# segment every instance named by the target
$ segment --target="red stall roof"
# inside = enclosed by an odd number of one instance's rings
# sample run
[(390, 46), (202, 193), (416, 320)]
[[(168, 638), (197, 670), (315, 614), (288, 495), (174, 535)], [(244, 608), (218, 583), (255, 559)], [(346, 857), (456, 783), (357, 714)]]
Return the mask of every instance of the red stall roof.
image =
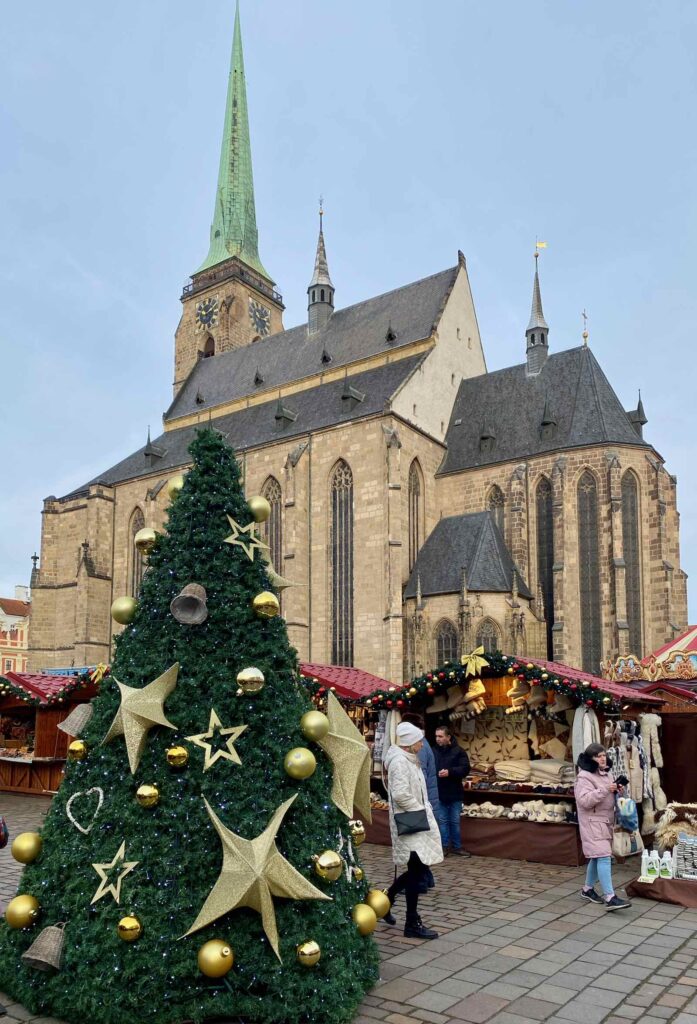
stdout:
[(316, 664), (302, 663), (300, 667), (302, 674), (310, 678), (315, 679), (327, 687), (335, 687), (338, 696), (355, 699), (367, 696), (380, 688), (386, 688), (393, 684), (381, 678), (359, 669), (351, 667), (320, 665)]

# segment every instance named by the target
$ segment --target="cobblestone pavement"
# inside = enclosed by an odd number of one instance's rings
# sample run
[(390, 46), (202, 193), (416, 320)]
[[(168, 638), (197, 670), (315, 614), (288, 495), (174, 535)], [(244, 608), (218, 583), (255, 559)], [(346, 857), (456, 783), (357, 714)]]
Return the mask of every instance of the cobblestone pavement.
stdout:
[[(379, 924), (377, 938), (382, 955), (381, 980), (361, 1004), (355, 1024), (537, 1024), (628, 1024), (697, 1024), (697, 912), (637, 899), (629, 911), (610, 913), (578, 899), (583, 870), (480, 858), (450, 858), (436, 869), (437, 886), (419, 905), (425, 922), (440, 932), (439, 939), (426, 943), (402, 937), (404, 905), (401, 899), (396, 902), (397, 927)], [(7, 817), (12, 834), (37, 828), (49, 804), (45, 799), (0, 794), (0, 808)], [(385, 886), (393, 877), (389, 849), (363, 845), (363, 861), (375, 886)], [(20, 870), (7, 849), (0, 851), (0, 903), (13, 896)], [(36, 1017), (0, 994), (8, 1012), (1, 1022), (32, 1021), (36, 1024), (62, 1024), (51, 1018)], [(616, 870), (616, 882), (628, 881), (632, 868)]]

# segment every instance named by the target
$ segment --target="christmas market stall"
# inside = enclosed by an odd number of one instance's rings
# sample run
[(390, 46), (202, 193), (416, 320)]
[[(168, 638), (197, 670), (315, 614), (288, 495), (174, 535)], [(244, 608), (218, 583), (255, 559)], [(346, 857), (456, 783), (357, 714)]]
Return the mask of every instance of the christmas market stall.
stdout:
[(102, 666), (96, 670), (82, 672), (77, 675), (67, 676), (10, 672), (0, 678), (0, 791), (47, 795), (55, 794), (62, 779), (69, 744), (75, 735), (60, 727), (67, 721), (69, 729), (78, 707), (90, 707), (87, 703), (96, 693), (96, 685), (106, 670)]
[[(655, 711), (663, 703), (657, 697), (552, 662), (534, 661), (479, 650), (463, 657), (459, 665), (447, 664), (400, 686), (385, 686), (363, 698), (364, 709), (386, 714), (385, 741), (387, 745), (402, 714), (423, 714), (427, 737), (432, 742), (437, 725), (448, 725), (459, 745), (468, 753), (471, 770), (463, 785), (462, 843), (465, 850), (476, 855), (571, 865), (584, 863), (578, 833), (573, 788), (577, 756), (591, 742), (604, 742), (618, 767), (631, 781), (632, 794), (651, 821), (654, 788), (650, 762), (652, 747), (643, 745), (642, 730), (655, 731)], [(377, 797), (367, 841), (390, 843), (386, 804)], [(374, 756), (380, 756), (378, 732)]]

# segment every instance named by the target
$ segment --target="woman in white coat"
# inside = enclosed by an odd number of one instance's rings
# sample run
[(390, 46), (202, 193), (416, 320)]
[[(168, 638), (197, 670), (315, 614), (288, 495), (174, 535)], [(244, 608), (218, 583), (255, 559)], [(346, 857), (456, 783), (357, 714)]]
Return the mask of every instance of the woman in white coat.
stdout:
[[(419, 891), (423, 884), (426, 868), (443, 860), (440, 832), (428, 799), (426, 785), (418, 754), (424, 741), (424, 732), (412, 723), (402, 722), (396, 728), (396, 745), (390, 748), (384, 761), (388, 776), (389, 817), (394, 864), (407, 865), (406, 871), (396, 878), (387, 892), (391, 905), (399, 892), (404, 892), (406, 897), (406, 918), (404, 936), (425, 939), (437, 939), (438, 933), (424, 926), (418, 914)], [(399, 836), (395, 820), (395, 813), (425, 809), (429, 830)]]

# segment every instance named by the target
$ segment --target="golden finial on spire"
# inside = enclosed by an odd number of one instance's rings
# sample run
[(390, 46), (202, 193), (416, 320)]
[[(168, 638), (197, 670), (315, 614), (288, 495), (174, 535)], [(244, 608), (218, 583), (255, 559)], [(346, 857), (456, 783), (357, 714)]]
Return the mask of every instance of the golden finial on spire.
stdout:
[(587, 321), (588, 317), (585, 308), (582, 312), (582, 317), (584, 324), (584, 329), (582, 335), (584, 346), (587, 345), (588, 341), (589, 333), (587, 329)]
[(323, 197), (324, 196), (320, 195), (319, 200), (319, 208), (320, 224), (320, 228), (322, 224), (323, 212)]

